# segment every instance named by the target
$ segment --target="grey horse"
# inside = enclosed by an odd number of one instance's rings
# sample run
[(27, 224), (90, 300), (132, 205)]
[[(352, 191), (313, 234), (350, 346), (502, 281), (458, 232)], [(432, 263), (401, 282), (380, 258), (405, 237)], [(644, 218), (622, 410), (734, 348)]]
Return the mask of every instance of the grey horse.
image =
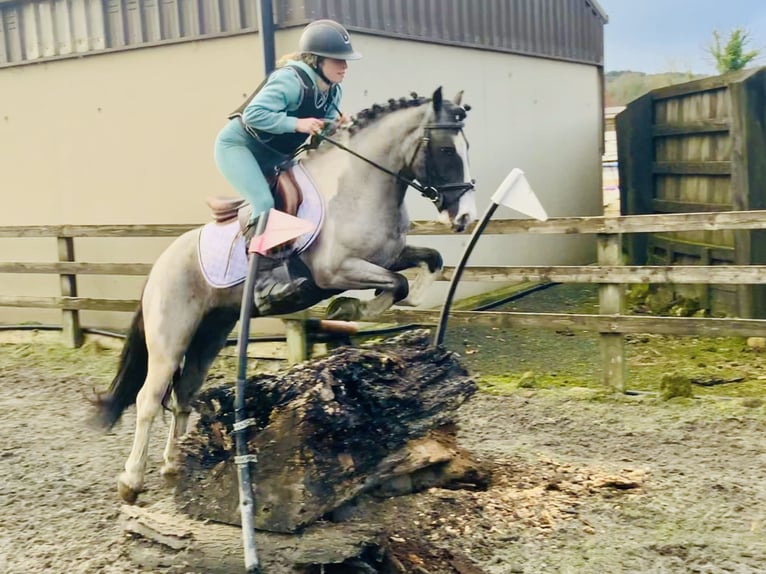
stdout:
[[(468, 145), (462, 130), (468, 107), (461, 106), (462, 92), (452, 102), (442, 97), (441, 87), (429, 99), (413, 95), (359, 112), (353, 122), (301, 159), (303, 168), (310, 174), (326, 205), (323, 224), (315, 241), (292, 262), (310, 277), (302, 293), (277, 312), (284, 313), (300, 310), (349, 289), (375, 289), (375, 296), (366, 301), (340, 297), (330, 305), (332, 319), (370, 321), (394, 304), (415, 305), (443, 268), (441, 255), (434, 249), (410, 246), (405, 242), (409, 224), (403, 197), (410, 183), (435, 203), (441, 220), (459, 232), (477, 218), (474, 191), (468, 168)], [(143, 489), (149, 434), (155, 416), (164, 404), (173, 413), (161, 473), (172, 476), (178, 472), (178, 439), (186, 432), (191, 400), (203, 384), (208, 371), (238, 319), (243, 291), (242, 283), (226, 288), (210, 287), (201, 272), (197, 249), (200, 228), (179, 236), (158, 258), (149, 274), (121, 354), (117, 375), (107, 390), (96, 396), (97, 418), (106, 429), (115, 424), (129, 405), (136, 404), (136, 426), (132, 449), (118, 480), (118, 491), (124, 500), (133, 503)], [(418, 272), (411, 285), (399, 271), (418, 267)]]

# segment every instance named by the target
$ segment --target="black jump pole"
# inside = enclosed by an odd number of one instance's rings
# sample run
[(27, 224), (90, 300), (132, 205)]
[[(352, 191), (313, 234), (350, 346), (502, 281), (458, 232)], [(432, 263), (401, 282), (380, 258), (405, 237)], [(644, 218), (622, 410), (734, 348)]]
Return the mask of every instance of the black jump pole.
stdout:
[(441, 311), (440, 317), (436, 333), (434, 339), (433, 346), (437, 346), (442, 345), (445, 333), (447, 321), (454, 295), (466, 264), (478, 240), (499, 204), (492, 201), (488, 207), (480, 221), (476, 226), (458, 264), (455, 268), (449, 287), (448, 293)]
[[(239, 324), (240, 328), (238, 340), (238, 367), (235, 396), (235, 418), (234, 429), (236, 454), (235, 463), (237, 470), (243, 545), (246, 574), (261, 574), (255, 539), (254, 512), (254, 500), (250, 464), (257, 461), (256, 455), (249, 453), (247, 447), (249, 428), (255, 424), (254, 419), (244, 419), (245, 403), (244, 389), (247, 373), (247, 348), (249, 337), (249, 326), (253, 308), (254, 288), (260, 261), (260, 255), (254, 251), (251, 255), (243, 294)], [(275, 30), (272, 0), (258, 0), (256, 4), (259, 34), (262, 48), (265, 77), (275, 69), (276, 60), (275, 49)], [(255, 236), (261, 235), (265, 229), (268, 216), (267, 212), (261, 215), (257, 224)]]
[(542, 221), (548, 217), (534, 192), (529, 185), (521, 169), (514, 168), (506, 177), (492, 196), (490, 204), (474, 230), (470, 239), (453, 274), (434, 338), (433, 344), (435, 348), (443, 343), (449, 313), (456, 289), (466, 264), (476, 244), (494, 213), (501, 204), (505, 206)]
[[(255, 420), (251, 418), (245, 419), (245, 385), (247, 378), (247, 351), (250, 321), (254, 302), (254, 288), (260, 262), (260, 255), (256, 252), (251, 252), (250, 259), (242, 299), (239, 326), (237, 353), (238, 365), (235, 395), (235, 422), (233, 426), (236, 452), (235, 463), (237, 470), (244, 558), (247, 574), (261, 574), (255, 539), (254, 512), (254, 499), (250, 464), (257, 462), (256, 455), (248, 452), (248, 442), (249, 428), (255, 425)], [(262, 235), (266, 227), (269, 212), (263, 212), (256, 223), (255, 237)]]

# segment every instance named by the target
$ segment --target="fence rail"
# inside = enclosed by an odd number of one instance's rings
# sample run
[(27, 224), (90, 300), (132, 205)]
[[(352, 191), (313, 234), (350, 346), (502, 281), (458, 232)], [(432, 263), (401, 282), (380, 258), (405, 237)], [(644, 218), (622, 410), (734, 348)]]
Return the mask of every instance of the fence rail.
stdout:
[[(463, 271), (462, 279), (471, 282), (506, 282), (511, 281), (530, 282), (583, 283), (591, 284), (610, 283), (634, 284), (651, 283), (707, 284), (714, 283), (760, 284), (766, 282), (766, 265), (718, 265), (710, 267), (696, 266), (607, 266), (603, 265), (563, 266), (490, 266), (468, 267)], [(0, 273), (29, 274), (146, 276), (153, 265), (146, 263), (96, 263), (74, 262), (45, 263), (27, 262), (0, 262)], [(454, 274), (454, 267), (445, 266), (441, 280), (450, 281)]]
[[(624, 284), (713, 284), (750, 285), (766, 283), (766, 265), (659, 266), (622, 266), (622, 234), (633, 233), (715, 230), (741, 230), (766, 229), (766, 210), (754, 211), (659, 214), (610, 217), (580, 217), (554, 218), (544, 222), (532, 220), (496, 220), (487, 225), (484, 234), (592, 234), (597, 236), (597, 264), (586, 266), (479, 266), (465, 268), (463, 281), (587, 283), (599, 285), (599, 314), (534, 313), (451, 311), (449, 322), (507, 328), (568, 329), (600, 333), (605, 383), (617, 390), (624, 390), (626, 381), (624, 335), (634, 333), (712, 336), (763, 336), (766, 332), (766, 319), (740, 319), (655, 317), (624, 315)], [(83, 341), (78, 311), (132, 311), (139, 305), (137, 300), (98, 299), (78, 296), (76, 275), (146, 275), (152, 265), (141, 263), (89, 263), (75, 260), (74, 240), (79, 238), (174, 237), (197, 226), (193, 225), (61, 225), (57, 226), (0, 226), (0, 238), (53, 237), (58, 241), (59, 262), (0, 262), (0, 273), (59, 275), (61, 283), (60, 297), (0, 296), (0, 306), (34, 308), (62, 309), (64, 340), (76, 347)], [(439, 321), (439, 312), (434, 310), (393, 308), (381, 317), (383, 322), (433, 324)], [(413, 223), (411, 235), (448, 235), (447, 227), (434, 222), (417, 221)], [(448, 281), (453, 277), (455, 268), (447, 267), (441, 280)], [(322, 310), (315, 308), (308, 312), (308, 317), (319, 317)]]
[[(560, 217), (541, 221), (525, 219), (505, 219), (490, 221), (487, 225), (484, 234), (532, 233), (537, 234), (583, 234), (720, 230), (741, 230), (766, 229), (766, 210), (694, 213), (651, 214), (620, 216)], [(195, 228), (198, 224), (148, 225), (61, 225), (39, 226), (0, 226), (0, 238), (41, 237), (103, 238), (108, 237), (174, 237)], [(446, 235), (450, 233), (446, 225), (433, 221), (414, 221), (409, 235)]]

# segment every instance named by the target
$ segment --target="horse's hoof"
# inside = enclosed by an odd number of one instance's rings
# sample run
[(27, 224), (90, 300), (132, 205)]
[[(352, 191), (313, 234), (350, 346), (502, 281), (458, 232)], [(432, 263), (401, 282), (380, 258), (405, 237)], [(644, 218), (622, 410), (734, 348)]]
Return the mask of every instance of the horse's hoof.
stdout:
[(348, 297), (336, 297), (328, 306), (326, 315), (328, 319), (335, 320), (351, 321), (360, 320), (362, 313), (362, 304), (359, 299)]
[(174, 465), (163, 465), (161, 469), (160, 473), (165, 482), (169, 486), (175, 486), (178, 481), (180, 472), (178, 467)]
[(118, 493), (122, 499), (129, 504), (133, 504), (137, 501), (138, 496), (143, 489), (141, 488), (134, 488), (128, 485), (122, 477), (117, 479)]
[(134, 490), (127, 485), (117, 480), (117, 492), (119, 492), (122, 499), (129, 504), (134, 504), (138, 498), (138, 491)]

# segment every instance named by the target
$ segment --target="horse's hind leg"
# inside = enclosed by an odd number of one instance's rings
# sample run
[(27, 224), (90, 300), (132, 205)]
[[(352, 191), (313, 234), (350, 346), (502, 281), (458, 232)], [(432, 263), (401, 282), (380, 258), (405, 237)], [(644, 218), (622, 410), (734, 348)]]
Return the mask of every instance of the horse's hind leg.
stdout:
[(180, 375), (174, 384), (171, 409), (172, 415), (171, 426), (163, 456), (164, 460), (160, 473), (165, 477), (171, 479), (177, 475), (179, 468), (179, 456), (178, 441), (186, 433), (188, 421), (191, 411), (191, 401), (204, 382), (211, 365), (225, 344), (228, 335), (234, 326), (238, 318), (236, 310), (218, 310), (211, 313), (203, 320), (189, 346)]
[(144, 477), (149, 438), (154, 419), (161, 406), (163, 399), (166, 395), (174, 373), (177, 368), (184, 351), (173, 353), (159, 353), (157, 348), (152, 348), (147, 332), (147, 343), (149, 347), (149, 355), (147, 376), (143, 386), (138, 394), (136, 402), (136, 424), (132, 449), (125, 464), (125, 469), (118, 478), (118, 489), (122, 498), (132, 504), (143, 489)]
[[(143, 303), (147, 350), (148, 354), (147, 375), (144, 383), (136, 398), (136, 424), (132, 449), (125, 464), (125, 470), (118, 476), (118, 489), (122, 499), (132, 503), (143, 489), (149, 439), (153, 421), (169, 391), (174, 374), (179, 367), (202, 315), (202, 309), (196, 307), (188, 302), (182, 303), (177, 298), (165, 299), (161, 297), (154, 298), (150, 280), (145, 289)], [(183, 308), (175, 307), (183, 304)]]
[(178, 449), (177, 442), (186, 432), (191, 409), (188, 404), (183, 404), (174, 389), (171, 399), (171, 423), (167, 441), (163, 456), (164, 461), (160, 472), (163, 477), (172, 478), (176, 476), (178, 472)]

